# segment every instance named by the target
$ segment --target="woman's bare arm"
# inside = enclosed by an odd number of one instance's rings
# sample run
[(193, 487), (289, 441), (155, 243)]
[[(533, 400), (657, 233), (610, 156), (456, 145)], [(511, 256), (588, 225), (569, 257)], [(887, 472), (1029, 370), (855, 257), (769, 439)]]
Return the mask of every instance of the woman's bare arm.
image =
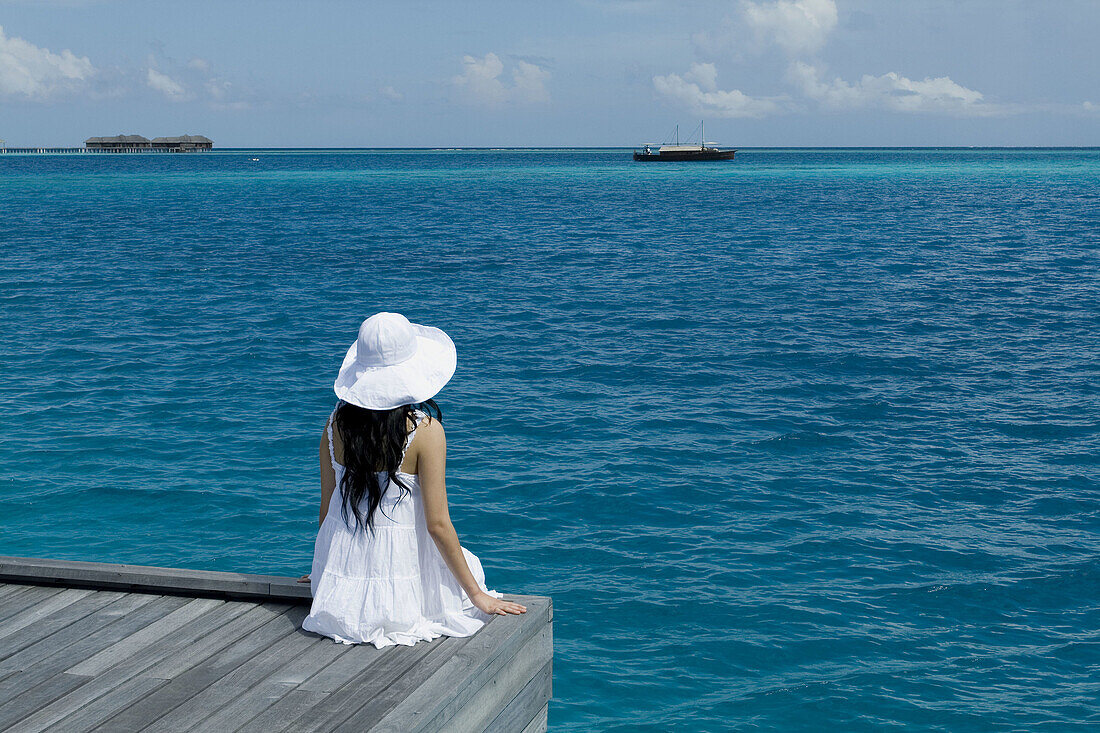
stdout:
[(336, 478), (334, 469), (332, 465), (329, 446), (328, 424), (321, 437), (320, 446), (320, 474), (321, 492), (320, 511), (318, 525), (322, 524), (327, 514), (330, 501), (335, 489)]
[[(320, 472), (321, 496), (318, 525), (322, 524), (327, 514), (329, 504), (335, 489), (335, 472), (332, 465), (329, 450), (328, 423), (322, 434), (320, 444)], [(298, 578), (299, 583), (310, 582), (310, 575), (306, 574)]]
[(456, 532), (450, 518), (445, 484), (446, 442), (444, 431), (440, 421), (427, 419), (421, 423), (414, 441), (416, 445), (417, 472), (421, 487), (427, 528), (447, 565), (475, 606), (486, 613), (503, 615), (525, 613), (527, 608), (519, 604), (495, 598), (484, 592), (477, 583), (466, 561)]

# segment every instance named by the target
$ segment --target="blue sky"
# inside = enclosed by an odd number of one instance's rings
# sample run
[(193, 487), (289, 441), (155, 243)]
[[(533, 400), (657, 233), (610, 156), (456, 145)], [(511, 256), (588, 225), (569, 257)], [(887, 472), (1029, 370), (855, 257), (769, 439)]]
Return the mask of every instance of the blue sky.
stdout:
[(207, 134), (219, 147), (378, 146), (632, 145), (661, 140), (677, 122), (686, 131), (705, 118), (708, 139), (730, 146), (1027, 145), (1100, 145), (1100, 3), (1095, 0), (913, 0), (906, 2), (859, 0), (562, 0), (558, 2), (334, 2), (324, 1), (125, 2), (68, 0), (0, 0), (0, 136), (10, 145), (76, 145), (91, 135), (134, 133), (146, 135)]

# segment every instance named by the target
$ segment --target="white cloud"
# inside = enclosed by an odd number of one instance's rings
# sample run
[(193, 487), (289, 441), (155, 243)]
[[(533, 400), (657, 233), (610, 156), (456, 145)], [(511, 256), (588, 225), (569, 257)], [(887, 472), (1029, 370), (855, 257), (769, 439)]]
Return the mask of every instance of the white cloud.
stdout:
[(491, 52), (480, 58), (467, 55), (462, 58), (463, 73), (452, 78), (453, 85), (465, 92), (470, 100), (493, 106), (499, 106), (509, 102), (528, 103), (549, 102), (550, 96), (545, 84), (551, 73), (536, 64), (519, 60), (512, 69), (512, 84), (505, 84), (500, 78), (504, 71), (504, 64), (495, 53)]
[(232, 85), (229, 81), (218, 78), (210, 78), (205, 81), (204, 86), (206, 91), (210, 98), (216, 101), (224, 100), (230, 93)]
[(233, 84), (228, 80), (218, 77), (209, 77), (204, 81), (203, 86), (208, 98), (208, 103), (212, 108), (238, 110), (248, 109), (252, 106), (245, 100), (238, 98)]
[(467, 55), (463, 57), (463, 73), (452, 80), (455, 85), (467, 91), (471, 97), (490, 104), (502, 104), (507, 94), (502, 83), (498, 78), (503, 71), (503, 64), (496, 54), (489, 52), (481, 59)]
[(777, 100), (751, 97), (736, 89), (724, 91), (717, 88), (717, 69), (712, 63), (692, 64), (691, 69), (682, 76), (675, 74), (653, 77), (654, 89), (660, 94), (684, 105), (696, 115), (732, 118), (743, 117), (760, 117), (783, 110)]
[(0, 94), (17, 95), (35, 99), (43, 99), (56, 92), (76, 89), (97, 72), (88, 57), (78, 57), (69, 50), (56, 54), (44, 48), (38, 47), (20, 38), (6, 36), (0, 26)]
[(838, 13), (834, 0), (778, 0), (774, 2), (758, 4), (746, 1), (742, 7), (744, 17), (760, 39), (773, 41), (790, 54), (797, 55), (815, 52), (821, 48), (828, 36), (837, 24)]
[(717, 90), (717, 70), (714, 64), (710, 63), (698, 63), (692, 65), (688, 72), (682, 76), (685, 80), (698, 86), (702, 89), (712, 91)]
[(982, 93), (960, 85), (948, 77), (928, 78), (918, 81), (901, 76), (894, 71), (879, 76), (865, 75), (852, 84), (838, 77), (830, 81), (822, 81), (819, 68), (797, 60), (790, 65), (789, 77), (806, 96), (819, 102), (825, 109), (848, 110), (863, 108), (881, 108), (896, 112), (919, 113), (949, 113), (964, 116), (985, 116), (1007, 113), (1008, 108), (985, 102)]
[(203, 104), (212, 109), (240, 111), (253, 108), (264, 103), (265, 99), (247, 88), (243, 88), (220, 73), (208, 59), (192, 55), (185, 64), (162, 54), (150, 53), (142, 72), (142, 81), (150, 88), (162, 94), (170, 101)]
[(158, 71), (150, 67), (147, 70), (146, 80), (149, 87), (164, 94), (170, 98), (178, 99), (183, 97), (185, 92), (184, 87), (178, 82), (169, 76)]
[[(816, 66), (796, 59), (789, 65), (788, 78), (807, 98), (818, 102), (824, 109), (843, 110), (875, 108), (904, 113), (942, 113), (963, 116), (984, 116), (1009, 113), (1020, 109), (986, 102), (981, 92), (960, 85), (947, 76), (914, 80), (892, 71), (878, 76), (864, 74), (858, 81), (849, 82), (839, 78), (823, 82), (821, 70)], [(774, 43), (795, 59), (814, 54), (823, 46), (837, 25), (838, 15), (835, 0), (778, 0), (758, 3), (744, 0), (742, 6), (743, 17), (761, 42)]]
[(391, 101), (401, 101), (405, 96), (391, 85), (381, 87), (380, 92), (383, 97)]
[(525, 102), (549, 102), (550, 98), (545, 84), (551, 76), (549, 72), (535, 64), (523, 60), (517, 62), (516, 67), (513, 71), (513, 78), (514, 86), (512, 91), (515, 97)]

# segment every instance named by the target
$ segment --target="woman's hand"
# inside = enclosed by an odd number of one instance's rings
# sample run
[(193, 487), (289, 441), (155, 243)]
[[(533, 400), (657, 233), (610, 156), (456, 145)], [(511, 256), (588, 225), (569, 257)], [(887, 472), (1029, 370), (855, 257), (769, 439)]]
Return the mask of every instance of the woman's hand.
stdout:
[(299, 583), (306, 583), (311, 582), (310, 574), (306, 574), (297, 579), (298, 584)]
[(473, 603), (478, 609), (487, 614), (494, 615), (521, 614), (526, 613), (526, 607), (520, 604), (496, 598), (486, 593), (481, 593), (471, 599)]

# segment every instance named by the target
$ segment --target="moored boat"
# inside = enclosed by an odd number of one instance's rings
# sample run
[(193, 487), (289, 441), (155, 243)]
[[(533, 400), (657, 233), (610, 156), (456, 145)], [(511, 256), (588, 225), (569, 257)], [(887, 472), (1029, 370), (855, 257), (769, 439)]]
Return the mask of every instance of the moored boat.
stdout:
[(678, 141), (678, 125), (676, 143), (672, 145), (660, 145), (655, 152), (652, 144), (646, 144), (640, 152), (635, 149), (632, 160), (646, 162), (706, 161), (733, 160), (736, 153), (735, 149), (721, 149), (717, 147), (708, 147), (703, 136), (703, 126), (700, 122), (700, 138), (701, 142), (697, 145), (680, 145)]

